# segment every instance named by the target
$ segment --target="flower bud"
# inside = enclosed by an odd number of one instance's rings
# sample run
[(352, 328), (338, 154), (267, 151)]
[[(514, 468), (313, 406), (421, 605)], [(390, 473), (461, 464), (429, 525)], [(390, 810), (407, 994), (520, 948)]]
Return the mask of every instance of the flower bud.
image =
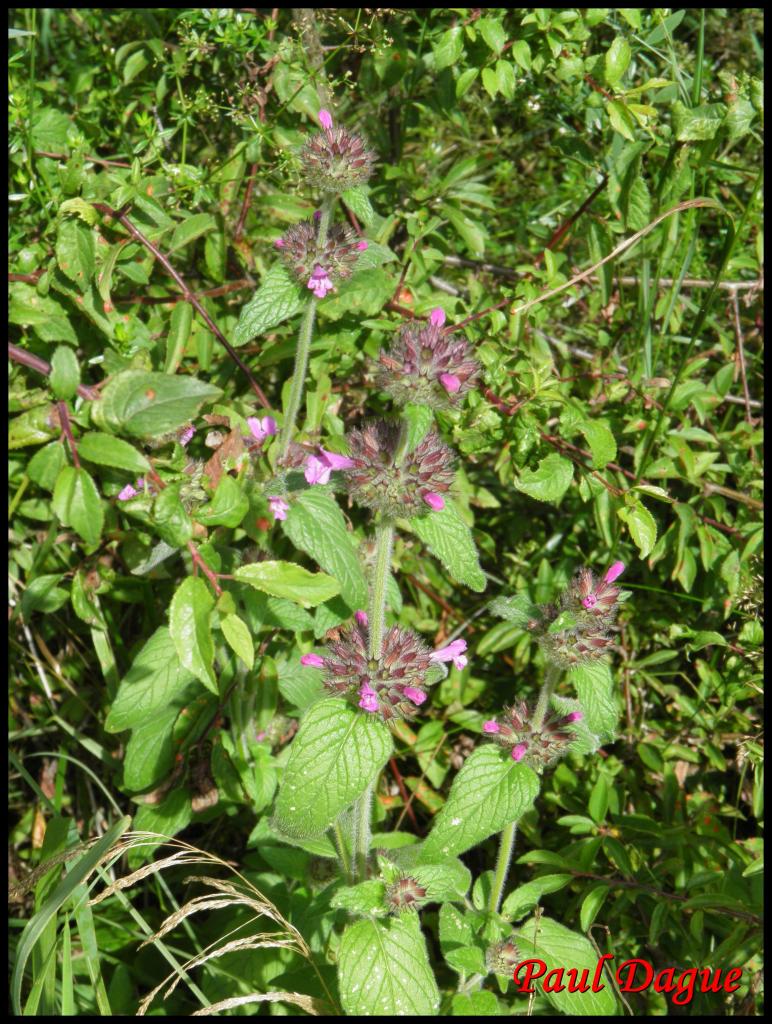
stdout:
[(327, 111), (320, 111), (320, 122), (324, 130), (311, 135), (306, 141), (300, 153), (302, 172), (310, 186), (322, 192), (340, 194), (353, 187), (367, 182), (371, 175), (375, 155), (367, 146), (361, 136), (340, 127), (333, 127), (331, 117)]

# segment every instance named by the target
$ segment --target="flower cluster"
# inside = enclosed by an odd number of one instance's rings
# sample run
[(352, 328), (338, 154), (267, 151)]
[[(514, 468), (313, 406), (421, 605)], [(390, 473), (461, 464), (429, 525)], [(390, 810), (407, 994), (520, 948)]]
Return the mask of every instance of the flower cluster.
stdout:
[(516, 943), (509, 939), (504, 939), (490, 946), (486, 951), (485, 960), (488, 970), (494, 973), (511, 978), (514, 970), (522, 960), (522, 954)]
[(389, 351), (380, 353), (376, 375), (376, 384), (389, 394), (397, 404), (417, 403), (436, 409), (446, 409), (456, 405), (461, 397), (472, 389), (479, 375), (480, 366), (472, 356), (467, 340), (444, 335), (442, 329), (446, 316), (442, 309), (434, 309), (428, 324), (421, 327), (409, 324), (403, 327), (397, 340)]
[(367, 146), (362, 137), (343, 128), (333, 126), (332, 115), (326, 110), (320, 110), (319, 119), (323, 130), (309, 137), (302, 148), (300, 155), (303, 173), (309, 184), (323, 192), (339, 194), (351, 188), (365, 183), (371, 177), (374, 154)]
[(538, 641), (548, 658), (561, 668), (569, 668), (575, 665), (593, 660), (603, 655), (613, 642), (609, 634), (615, 623), (620, 591), (615, 582), (625, 568), (621, 561), (616, 561), (599, 581), (589, 569), (582, 568), (561, 597), (559, 605), (546, 605), (541, 607), (539, 616), (528, 623), (528, 629), (538, 637)]
[(319, 222), (316, 218), (311, 221), (305, 221), (290, 227), (275, 243), (289, 269), (320, 299), (334, 288), (335, 283), (349, 277), (355, 268), (360, 254), (368, 248), (367, 240), (362, 239), (349, 226), (341, 224), (330, 224), (324, 242), (319, 241)]
[(404, 875), (385, 887), (385, 899), (392, 913), (399, 913), (405, 911), (416, 911), (426, 899), (427, 889), (419, 883), (416, 879), (409, 876)]
[(328, 643), (329, 654), (325, 657), (314, 654), (303, 655), (301, 664), (324, 669), (325, 674), (324, 685), (332, 693), (349, 699), (364, 711), (378, 714), (386, 721), (413, 716), (417, 707), (425, 702), (427, 695), (423, 688), (431, 663), (432, 652), (416, 634), (399, 627), (393, 627), (384, 634), (381, 657), (377, 659), (370, 658), (366, 614), (359, 613), (354, 624)]
[(573, 733), (565, 731), (565, 727), (582, 719), (582, 713), (578, 711), (565, 715), (551, 714), (539, 725), (534, 723), (531, 711), (523, 700), (505, 710), (501, 716), (487, 721), (483, 724), (483, 731), (492, 737), (497, 744), (510, 750), (513, 760), (526, 764), (539, 772), (565, 755), (568, 746), (574, 738)]
[(448, 492), (453, 481), (453, 452), (441, 440), (434, 430), (430, 431), (413, 451), (402, 454), (399, 450), (403, 439), (399, 424), (383, 421), (378, 421), (350, 432), (347, 438), (352, 464), (346, 474), (345, 481), (350, 495), (356, 503), (381, 512), (388, 517), (421, 515), (431, 509), (439, 510), (444, 507), (443, 494)]
[(262, 420), (256, 417), (249, 417), (246, 421), (250, 436), (257, 444), (262, 445), (269, 436), (276, 436), (278, 429), (276, 421), (272, 416), (266, 416)]
[(433, 664), (452, 661), (459, 669), (467, 664), (465, 640), (459, 638), (443, 648), (433, 651), (413, 632), (394, 626), (384, 634), (381, 658), (371, 659), (369, 652), (368, 615), (363, 611), (357, 611), (353, 625), (328, 641), (328, 657), (310, 653), (300, 658), (303, 665), (323, 669), (325, 673), (324, 685), (331, 693), (348, 698), (365, 712), (378, 714), (386, 721), (414, 716), (416, 709), (426, 701), (427, 676)]

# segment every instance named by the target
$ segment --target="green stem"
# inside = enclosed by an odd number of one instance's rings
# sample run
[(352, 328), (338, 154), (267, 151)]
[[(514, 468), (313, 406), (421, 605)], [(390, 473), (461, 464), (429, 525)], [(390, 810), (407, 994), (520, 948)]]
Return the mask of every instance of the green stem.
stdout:
[(549, 708), (549, 703), (561, 674), (560, 669), (550, 663), (547, 667), (545, 679), (538, 698), (536, 707), (532, 718), (531, 727), (534, 732), (538, 732), (541, 728)]
[[(280, 443), (279, 460), (286, 457), (294, 432), (297, 417), (302, 401), (318, 300), (314, 297), (310, 297), (299, 330), (293, 374), (287, 407), (285, 411)], [(317, 246), (320, 251), (326, 242), (336, 196), (325, 198), (322, 204), (317, 239)]]
[(513, 822), (501, 832), (499, 849), (489, 903), (489, 912), (498, 913), (515, 845), (517, 822)]
[[(516, 839), (517, 822), (514, 822), (501, 831), (499, 849), (489, 903), (489, 909), (492, 914), (498, 912), (507, 878)], [(555, 666), (549, 663), (532, 719), (531, 726), (534, 732), (538, 732), (541, 728), (548, 711), (551, 697), (560, 678), (560, 670)]]
[(367, 863), (371, 838), (371, 814), (372, 800), (376, 782), (372, 781), (354, 806), (354, 814), (356, 821), (356, 873), (360, 881), (366, 880)]
[(385, 619), (387, 586), (390, 574), (391, 558), (394, 536), (394, 526), (392, 520), (386, 519), (376, 527), (376, 559), (370, 589), (370, 606), (368, 610), (369, 630), (369, 651), (371, 659), (377, 660), (381, 657)]
[(351, 866), (351, 862), (345, 836), (339, 820), (333, 824), (334, 841), (347, 883), (351, 883), (352, 879)]

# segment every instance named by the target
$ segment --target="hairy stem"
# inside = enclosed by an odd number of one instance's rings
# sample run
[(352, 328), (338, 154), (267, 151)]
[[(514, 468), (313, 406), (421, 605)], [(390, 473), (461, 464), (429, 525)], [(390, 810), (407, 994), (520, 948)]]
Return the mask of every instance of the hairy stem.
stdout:
[[(299, 330), (292, 381), (280, 439), (279, 460), (286, 458), (295, 429), (297, 417), (301, 406), (315, 321), (316, 309), (318, 300), (314, 297), (310, 297)], [(331, 220), (335, 197), (326, 197), (322, 203), (317, 239), (318, 248), (321, 250), (325, 245)]]
[(380, 522), (376, 529), (376, 559), (370, 587), (370, 606), (368, 610), (369, 630), (369, 648), (370, 657), (377, 660), (381, 657), (385, 622), (386, 594), (390, 571), (394, 532), (393, 522), (389, 519)]
[(375, 781), (372, 781), (354, 806), (354, 815), (356, 823), (356, 847), (355, 851), (356, 863), (356, 875), (360, 881), (366, 880), (366, 874), (367, 862), (372, 833), (371, 832), (371, 815), (372, 801), (375, 788)]
[(538, 697), (537, 703), (532, 720), (532, 727), (534, 731), (538, 731), (542, 726), (549, 708), (549, 703), (561, 674), (560, 669), (549, 662), (545, 675), (545, 679)]
[(333, 824), (333, 834), (334, 842), (345, 878), (347, 883), (351, 883), (352, 879), (352, 867), (345, 835), (339, 820)]
[(515, 845), (517, 822), (513, 822), (500, 832), (500, 840), (499, 849), (489, 903), (489, 912), (498, 913)]

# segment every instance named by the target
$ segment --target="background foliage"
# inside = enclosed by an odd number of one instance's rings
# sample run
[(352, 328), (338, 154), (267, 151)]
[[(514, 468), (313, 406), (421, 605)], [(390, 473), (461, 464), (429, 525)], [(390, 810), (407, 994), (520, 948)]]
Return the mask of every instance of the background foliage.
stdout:
[[(232, 474), (246, 417), (280, 406), (292, 359), (298, 308), (269, 291), (275, 237), (315, 208), (297, 188), (297, 151), (322, 102), (367, 136), (378, 157), (370, 188), (348, 197), (348, 216), (365, 229), (379, 258), (321, 306), (305, 402), (305, 438), (331, 437), (385, 406), (372, 386), (371, 361), (399, 323), (439, 305), (465, 327), (486, 372), (463, 412), (439, 420), (460, 456), (456, 487), (465, 525), (472, 527), (488, 589), (427, 537), (400, 534), (390, 605), (396, 620), (441, 642), (464, 623), (472, 657), (435, 690), (428, 718), (401, 731), (376, 802), (383, 847), (396, 829), (424, 835), (488, 713), (538, 690), (542, 664), (524, 629), (490, 612), (490, 598), (525, 591), (533, 601), (551, 601), (579, 565), (626, 561), (626, 603), (613, 663), (622, 709), (621, 735), (595, 756), (562, 762), (521, 824), (504, 913), (517, 925), (536, 908), (605, 950), (667, 966), (743, 966), (743, 987), (721, 1007), (707, 994), (680, 1011), (654, 992), (628, 998), (635, 1013), (756, 1013), (760, 1005), (760, 893), (762, 876), (761, 591), (762, 16), (760, 10), (492, 9), (327, 9), (311, 15), (223, 9), (18, 9), (10, 15), (10, 364), (9, 568), (12, 936), (34, 921), (17, 948), (20, 996), (31, 1012), (128, 1014), (177, 965), (249, 923), (258, 905), (273, 919), (270, 942), (232, 950), (191, 971), (155, 1012), (185, 1013), (218, 1000), (279, 990), (297, 995), (261, 1012), (308, 1012), (310, 996), (339, 1006), (331, 959), (351, 956), (339, 943), (317, 849), (286, 846), (267, 823), (297, 717), (314, 701), (317, 683), (298, 657), (361, 603), (362, 572), (343, 522), (322, 523), (325, 502), (279, 527), (247, 471)], [(125, 839), (119, 863), (88, 875), (129, 823), (136, 829), (175, 835), (232, 864), (268, 902), (218, 890), (218, 898), (149, 946), (137, 946), (192, 895), (185, 858), (88, 907), (85, 884), (144, 865), (153, 848)], [(457, 992), (459, 972), (440, 913), (423, 914), (445, 1014), (523, 1012), (528, 1002), (503, 984)], [(319, 582), (313, 595), (284, 574), (254, 587), (232, 577), (238, 566), (299, 561)], [(517, 313), (680, 204), (632, 247), (578, 283)], [(492, 839), (463, 856), (477, 880), (467, 906), (480, 908), (496, 849)], [(115, 500), (126, 485), (155, 472), (167, 486), (125, 508)], [(174, 433), (192, 420), (198, 430), (187, 452), (207, 466), (208, 483), (184, 471), (189, 459)], [(89, 838), (98, 843), (61, 864), (62, 851)], [(261, 284), (268, 303), (251, 302), (247, 328), (238, 315)], [(365, 520), (350, 510), (354, 539), (365, 537)]]

